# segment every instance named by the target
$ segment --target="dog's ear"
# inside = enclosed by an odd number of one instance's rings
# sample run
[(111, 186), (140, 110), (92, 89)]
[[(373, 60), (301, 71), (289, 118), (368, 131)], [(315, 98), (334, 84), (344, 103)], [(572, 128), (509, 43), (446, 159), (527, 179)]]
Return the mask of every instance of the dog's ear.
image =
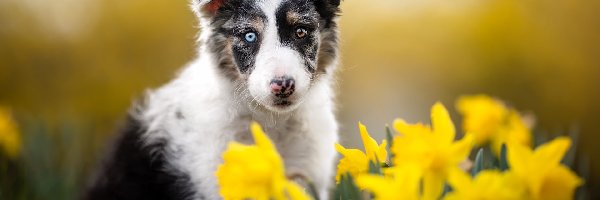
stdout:
[(337, 12), (339, 9), (340, 1), (342, 0), (313, 0), (314, 3), (318, 10), (328, 11), (333, 12)]
[(337, 17), (340, 11), (339, 9), (340, 1), (342, 0), (313, 0), (315, 6), (317, 10), (317, 11), (323, 19), (327, 22), (327, 27), (331, 23), (333, 19)]
[(337, 8), (337, 6), (338, 8), (341, 2), (341, 0), (324, 0), (329, 2), (327, 3), (332, 6)]
[(214, 16), (217, 12), (228, 0), (192, 0), (192, 8), (197, 15), (201, 17), (210, 17)]

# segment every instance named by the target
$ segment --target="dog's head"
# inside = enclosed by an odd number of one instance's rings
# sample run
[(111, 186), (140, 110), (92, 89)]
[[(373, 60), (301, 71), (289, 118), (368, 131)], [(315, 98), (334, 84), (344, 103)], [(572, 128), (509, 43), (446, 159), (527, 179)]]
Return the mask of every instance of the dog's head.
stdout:
[(202, 25), (204, 46), (206, 52), (212, 53), (223, 75), (235, 82), (239, 94), (250, 102), (276, 112), (283, 112), (295, 109), (321, 75), (330, 74), (333, 70), (330, 66), (334, 64), (337, 52), (337, 29), (336, 20), (340, 0), (193, 0), (193, 7), (200, 19)]

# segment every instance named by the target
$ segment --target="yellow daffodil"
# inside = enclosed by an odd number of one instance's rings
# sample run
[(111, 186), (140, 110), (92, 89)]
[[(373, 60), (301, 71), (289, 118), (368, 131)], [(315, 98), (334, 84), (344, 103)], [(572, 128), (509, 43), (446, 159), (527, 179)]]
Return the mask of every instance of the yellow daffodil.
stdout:
[(405, 200), (418, 200), (420, 196), (419, 193), (419, 184), (421, 176), (421, 170), (415, 165), (406, 165), (395, 168), (389, 170), (390, 176), (385, 176), (369, 174), (360, 174), (356, 179), (357, 186), (373, 193), (375, 200), (396, 200), (400, 199)]
[(546, 200), (559, 199), (572, 199), (575, 189), (584, 182), (567, 167), (561, 164), (560, 162), (569, 147), (571, 143), (570, 139), (565, 137), (559, 137), (548, 143), (542, 145), (538, 147), (533, 152), (529, 147), (518, 144), (509, 144), (507, 151), (510, 168), (510, 172), (515, 174), (526, 186), (529, 199), (542, 199)]
[(475, 95), (473, 96), (464, 96), (459, 98), (456, 105), (458, 112), (464, 116), (463, 127), (466, 133), (473, 134), (476, 144), (480, 146), (490, 144), (493, 151), (498, 155), (502, 144), (513, 142), (528, 145), (531, 140), (531, 134), (529, 129), (521, 118), (517, 111), (508, 108), (500, 101), (485, 95)]
[(438, 102), (432, 108), (432, 112), (431, 116), (433, 128), (420, 124), (409, 125), (404, 121), (399, 119), (394, 122), (394, 127), (401, 135), (394, 138), (392, 150), (395, 156), (394, 161), (395, 166), (401, 166), (409, 164), (415, 164), (423, 170), (423, 198), (427, 200), (438, 199), (443, 191), (443, 186), (449, 171), (454, 170), (459, 168), (459, 164), (466, 159), (472, 146), (472, 135), (467, 135), (460, 140), (454, 143), (455, 133), (455, 128), (446, 109), (442, 104)]
[(257, 123), (252, 122), (251, 129), (256, 145), (246, 145), (235, 142), (231, 142), (228, 146), (228, 148), (223, 154), (224, 163), (218, 167), (216, 174), (220, 187), (220, 193), (224, 199), (228, 200), (249, 199), (265, 200), (272, 199), (295, 199), (299, 200), (310, 199), (298, 185), (286, 179), (284, 169), (284, 164), (275, 147)]
[(360, 173), (364, 173), (368, 171), (369, 161), (366, 155), (361, 151), (357, 149), (346, 149), (341, 145), (336, 143), (335, 148), (343, 157), (339, 162), (337, 167), (336, 182), (337, 184), (341, 180), (341, 176), (348, 173), (355, 177)]
[(509, 174), (493, 170), (486, 170), (482, 171), (473, 179), (466, 173), (460, 170), (454, 170), (449, 173), (448, 181), (453, 189), (453, 191), (445, 196), (443, 200), (482, 200), (486, 199), (509, 200), (518, 200), (523, 199), (523, 191), (522, 187), (514, 177)]
[(505, 122), (503, 126), (499, 127), (490, 144), (492, 149), (496, 155), (499, 155), (501, 148), (502, 144), (518, 144), (526, 146), (531, 146), (531, 134), (529, 129), (520, 115), (515, 111), (513, 110), (509, 112)]
[(366, 153), (366, 154), (370, 161), (377, 162), (385, 162), (387, 158), (387, 141), (383, 140), (379, 146), (376, 141), (376, 140), (371, 137), (368, 132), (366, 128), (363, 124), (359, 122), (359, 128), (361, 137)]
[(11, 158), (15, 158), (20, 153), (21, 147), (21, 137), (18, 130), (17, 126), (14, 120), (12, 119), (11, 114), (9, 109), (4, 107), (0, 107), (0, 146), (6, 155)]
[(499, 128), (508, 112), (508, 111), (502, 102), (485, 95), (476, 95), (472, 96), (463, 96), (458, 99), (456, 105), (457, 111), (464, 116), (463, 123), (463, 127), (466, 132), (474, 134), (475, 143), (478, 145), (484, 145), (490, 140), (498, 128)]
[(362, 140), (366, 153), (366, 154), (361, 151), (357, 149), (347, 149), (339, 144), (335, 144), (335, 148), (343, 157), (338, 164), (337, 168), (336, 183), (340, 181), (342, 175), (349, 173), (353, 176), (356, 177), (358, 174), (363, 173), (368, 171), (369, 161), (374, 162), (385, 162), (387, 157), (387, 141), (385, 140), (382, 141), (381, 145), (378, 145), (376, 141), (370, 136), (366, 128), (363, 124), (359, 123), (359, 128)]

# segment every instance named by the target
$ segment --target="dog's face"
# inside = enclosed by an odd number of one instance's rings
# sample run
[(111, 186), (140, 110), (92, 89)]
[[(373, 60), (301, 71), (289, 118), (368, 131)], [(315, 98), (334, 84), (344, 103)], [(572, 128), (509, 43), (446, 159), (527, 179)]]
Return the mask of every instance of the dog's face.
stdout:
[(336, 59), (337, 37), (335, 20), (338, 10), (339, 0), (215, 0), (196, 3), (201, 20), (205, 20), (204, 27), (210, 29), (210, 35), (205, 39), (208, 51), (214, 54), (220, 70), (227, 77), (236, 83), (238, 93), (250, 103), (257, 104), (272, 111), (281, 112), (292, 110), (300, 104), (320, 75), (331, 73), (332, 69), (326, 69)]

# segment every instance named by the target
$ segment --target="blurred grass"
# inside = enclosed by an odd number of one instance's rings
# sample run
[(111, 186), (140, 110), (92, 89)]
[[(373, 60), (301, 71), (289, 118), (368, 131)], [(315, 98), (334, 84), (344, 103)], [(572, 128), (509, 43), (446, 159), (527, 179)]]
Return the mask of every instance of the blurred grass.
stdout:
[[(600, 2), (577, 0), (573, 1), (463, 0), (454, 1), (432, 0), (347, 0), (342, 3), (343, 15), (340, 22), (342, 33), (342, 68), (339, 79), (339, 115), (342, 126), (342, 140), (345, 146), (358, 147), (359, 141), (352, 133), (358, 120), (373, 128), (377, 140), (385, 138), (383, 125), (398, 117), (414, 121), (428, 119), (423, 115), (434, 101), (441, 100), (449, 106), (461, 94), (487, 93), (506, 100), (520, 110), (529, 110), (536, 115), (542, 135), (550, 136), (556, 133), (568, 133), (575, 126), (579, 133), (578, 159), (590, 163), (591, 180), (586, 181), (592, 192), (599, 191), (600, 154), (596, 154), (600, 129), (597, 120), (600, 113), (600, 78), (600, 21), (597, 16)], [(9, 161), (4, 158), (0, 164), (1, 199), (69, 199), (75, 197), (98, 158), (99, 153), (133, 99), (142, 95), (145, 89), (158, 86), (171, 78), (180, 67), (194, 57), (196, 22), (185, 1), (137, 0), (124, 1), (110, 0), (66, 0), (60, 1), (38, 0), (0, 0), (0, 104), (12, 107), (18, 118), (24, 137), (24, 150), (18, 160)]]
[(24, 135), (21, 156), (16, 159), (10, 158), (0, 155), (0, 199), (76, 199), (86, 184), (88, 175), (95, 166), (100, 146), (97, 141), (102, 141), (101, 135), (89, 134), (84, 133), (94, 133), (92, 124), (76, 120), (66, 120), (58, 125), (50, 125), (42, 120), (33, 118), (21, 118), (22, 131)]

